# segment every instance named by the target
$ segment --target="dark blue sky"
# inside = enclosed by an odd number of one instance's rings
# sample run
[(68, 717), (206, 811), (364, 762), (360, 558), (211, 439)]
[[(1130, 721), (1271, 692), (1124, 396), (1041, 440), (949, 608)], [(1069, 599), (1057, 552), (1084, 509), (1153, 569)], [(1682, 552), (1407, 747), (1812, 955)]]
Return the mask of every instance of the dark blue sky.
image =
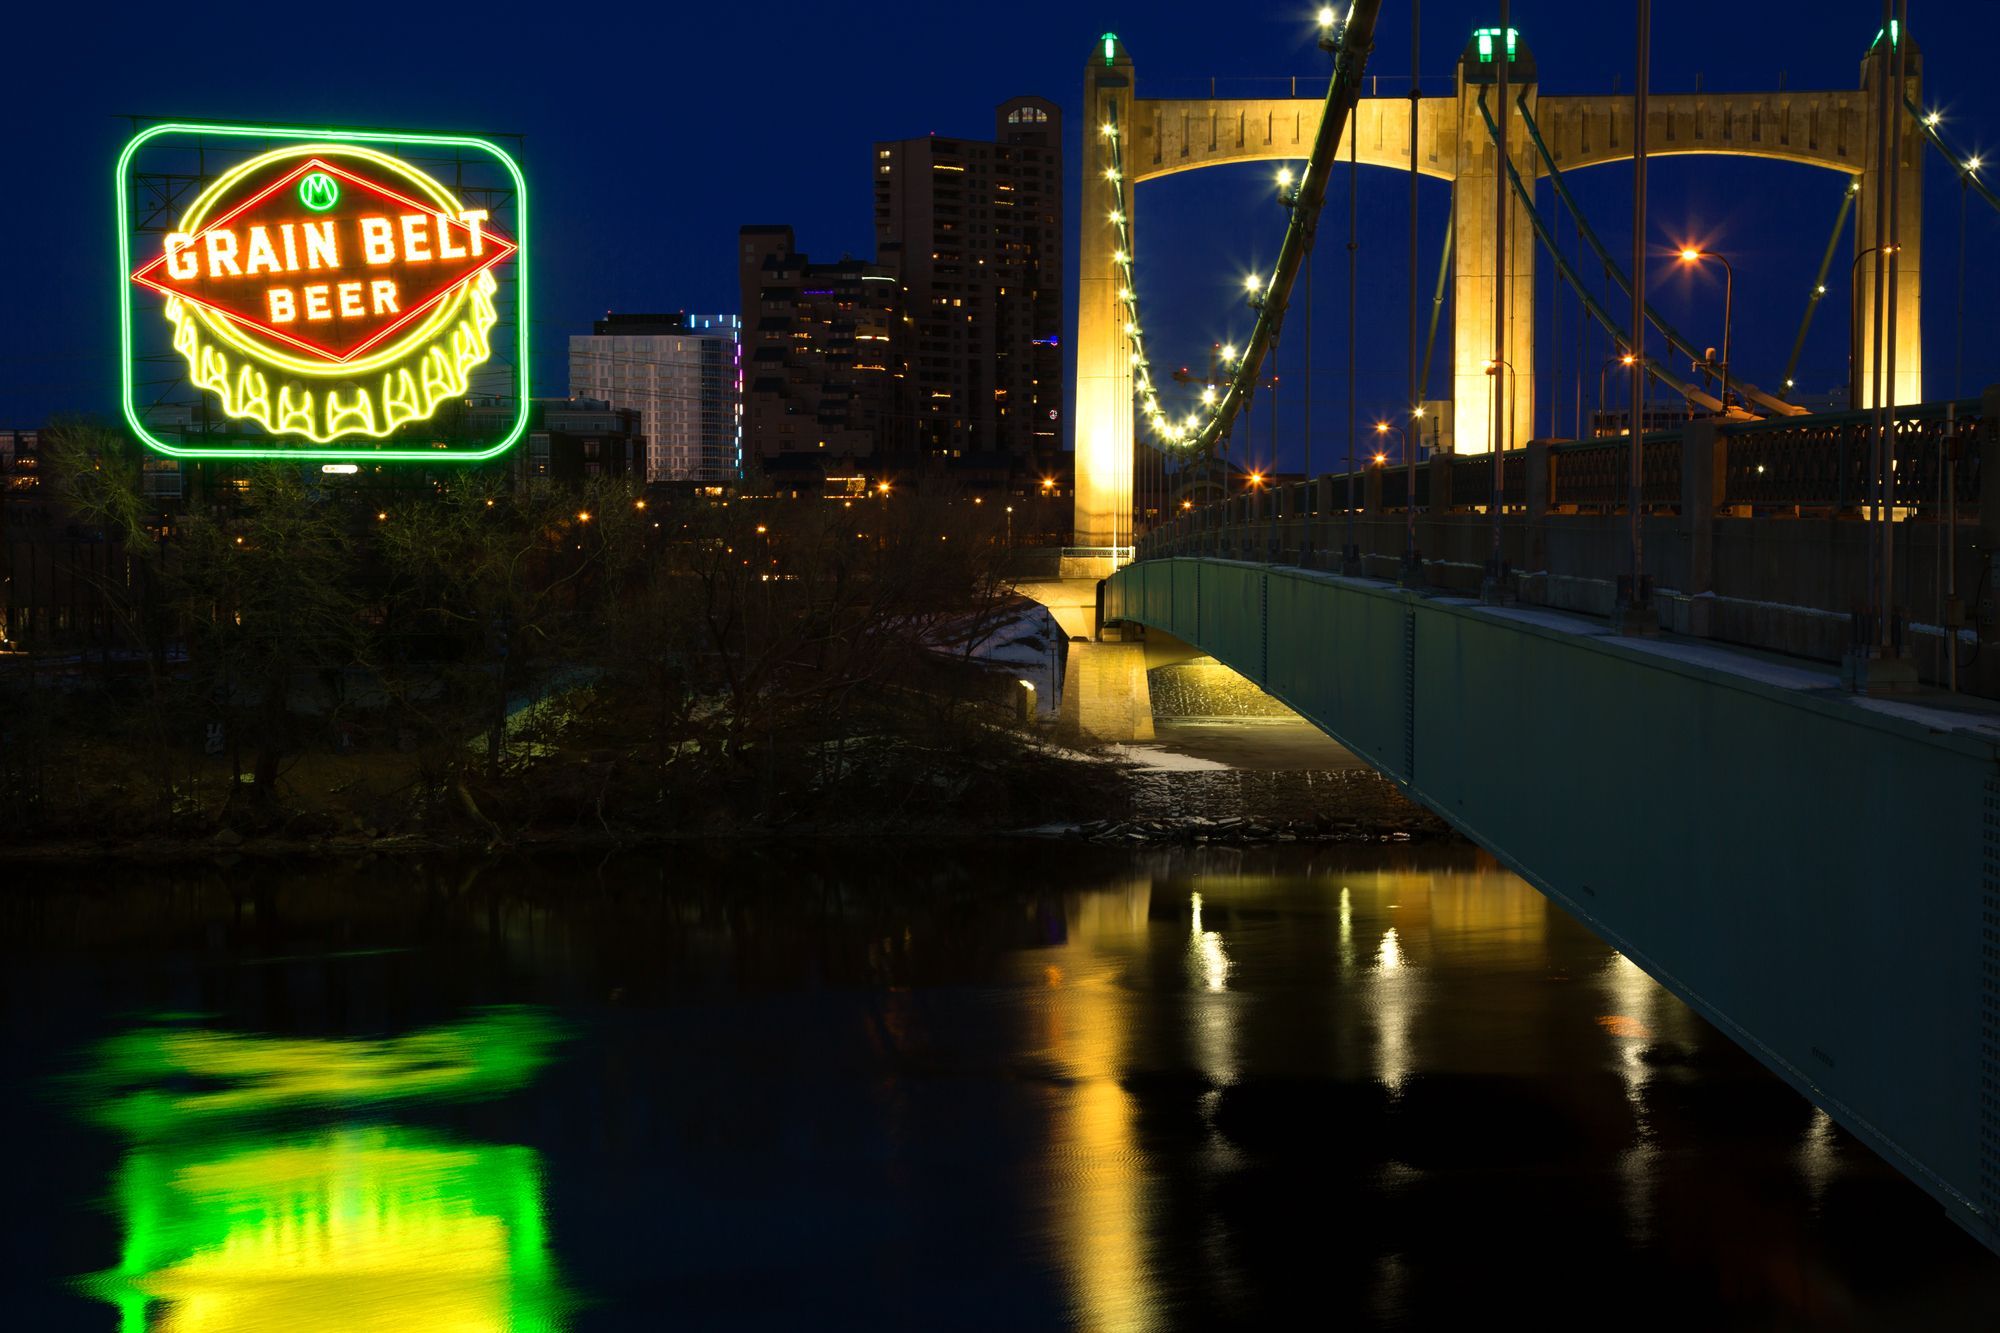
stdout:
[[(10, 160), (24, 189), (0, 215), (7, 273), (0, 333), (0, 426), (35, 426), (53, 411), (115, 409), (110, 170), (128, 127), (120, 113), (523, 133), (534, 206), (537, 392), (561, 393), (563, 340), (606, 309), (735, 310), (734, 231), (743, 222), (791, 222), (813, 255), (872, 254), (869, 145), (877, 138), (991, 134), (993, 105), (1021, 92), (1049, 96), (1071, 112), (1068, 167), (1074, 188), (1082, 69), (1101, 31), (1116, 30), (1135, 55), (1141, 93), (1181, 94), (1266, 76), (1326, 77), (1307, 4), (1067, 3), (625, 5), (407, 5), (376, 9), (388, 28), (332, 20), (324, 6), (213, 3), (188, 10), (67, 3), (7, 19)], [(1694, 334), (1720, 335), (1721, 283), (1668, 269), (1666, 245), (1693, 235), (1727, 252), (1736, 263), (1736, 365), (1769, 386), (1777, 382), (1845, 179), (1807, 168), (1738, 159), (1674, 158), (1653, 166), (1653, 231), (1662, 255), (1653, 297)], [(1212, 340), (1247, 330), (1239, 274), (1274, 259), (1283, 222), (1262, 167), (1179, 175), (1140, 189), (1140, 295), (1156, 360), (1197, 361)], [(1685, 0), (1655, 5), (1654, 90), (1741, 89), (1853, 87), (1881, 8), (1869, 0)], [(1357, 406), (1365, 422), (1403, 399), (1407, 224), (1404, 178), (1362, 169)], [(1983, 0), (1913, 0), (1910, 26), (1924, 54), (1926, 95), (1966, 149), (2000, 150), (2000, 89), (1989, 78), (2000, 12)], [(1511, 8), (1550, 94), (1630, 88), (1631, 5), (1522, 0)], [(1325, 462), (1346, 451), (1346, 198), (1337, 186), (1322, 227), (1315, 286), (1315, 453)], [(1940, 159), (1927, 165), (1927, 397), (1952, 392), (1959, 190)], [(1468, 32), (1497, 18), (1497, 3), (1424, 5), (1425, 87), (1443, 90)], [(1629, 254), (1629, 169), (1605, 166), (1577, 175), (1578, 194), (1614, 253)], [(1817, 392), (1844, 382), (1846, 304), (1836, 283), (1801, 362), (1800, 387)], [(1990, 308), (2000, 283), (1999, 218), (1974, 199), (1969, 225), (1969, 306)], [(1385, 94), (1407, 88), (1410, 8), (1387, 0), (1371, 69)], [(1427, 299), (1449, 187), (1423, 183), (1421, 265)], [(1966, 390), (2000, 379), (2000, 341), (1968, 334)], [(1288, 425), (1299, 420), (1302, 342), (1293, 323), (1283, 355)], [(1575, 385), (1567, 375), (1556, 396), (1566, 431)]]

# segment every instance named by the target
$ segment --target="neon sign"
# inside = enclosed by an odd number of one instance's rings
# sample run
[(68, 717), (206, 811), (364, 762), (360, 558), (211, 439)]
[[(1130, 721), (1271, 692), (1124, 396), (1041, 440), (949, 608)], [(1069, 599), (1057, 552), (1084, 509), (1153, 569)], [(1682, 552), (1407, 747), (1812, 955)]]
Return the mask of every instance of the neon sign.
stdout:
[[(171, 124), (150, 127), (127, 143), (118, 172), (125, 416), (136, 435), (155, 451), (182, 457), (310, 457), (314, 459), (488, 459), (516, 443), (525, 427), (527, 353), (525, 184), (514, 159), (489, 141), (465, 137)], [(134, 234), (131, 229), (135, 156), (174, 144), (199, 143), (204, 164), (213, 160), (214, 141), (268, 140), (201, 185), (182, 212)], [(137, 392), (139, 343), (164, 339), (184, 373), (204, 429), (175, 441), (152, 430)], [(450, 430), (438, 423), (445, 406), (464, 402), (497, 350), (514, 354), (485, 373), (512, 373), (505, 392), (512, 412), (487, 412), (469, 433), (459, 412)], [(482, 166), (503, 188), (465, 199), (405, 154), (451, 160), (456, 178)], [(511, 200), (511, 216), (497, 219), (486, 203), (497, 195)]]

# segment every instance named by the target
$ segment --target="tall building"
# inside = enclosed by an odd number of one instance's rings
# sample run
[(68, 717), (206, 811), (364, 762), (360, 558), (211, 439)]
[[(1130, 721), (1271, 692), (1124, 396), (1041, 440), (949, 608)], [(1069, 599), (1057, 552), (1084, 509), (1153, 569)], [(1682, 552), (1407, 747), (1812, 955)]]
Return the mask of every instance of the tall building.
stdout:
[(570, 397), (600, 400), (638, 413), (639, 435), (646, 437), (645, 480), (719, 482), (737, 480), (742, 470), (742, 354), (739, 319), (732, 315), (681, 314), (610, 314), (594, 323), (592, 335), (572, 335), (569, 341)]
[(902, 301), (899, 281), (893, 269), (846, 257), (836, 262), (816, 263), (797, 251), (793, 229), (780, 224), (741, 227), (738, 256), (745, 345), (745, 429), (748, 452), (765, 465), (782, 457), (820, 459), (821, 466), (902, 453), (897, 401), (902, 366), (897, 352)]
[(994, 142), (932, 136), (874, 145), (874, 205), (878, 263), (899, 275), (910, 315), (906, 407), (912, 416), (912, 448), (929, 458), (960, 459), (1002, 454), (1021, 467), (1047, 467), (1062, 447), (1063, 365), (1059, 336), (1062, 314), (1062, 133), (1060, 109), (1045, 99), (1020, 96), (998, 107)]

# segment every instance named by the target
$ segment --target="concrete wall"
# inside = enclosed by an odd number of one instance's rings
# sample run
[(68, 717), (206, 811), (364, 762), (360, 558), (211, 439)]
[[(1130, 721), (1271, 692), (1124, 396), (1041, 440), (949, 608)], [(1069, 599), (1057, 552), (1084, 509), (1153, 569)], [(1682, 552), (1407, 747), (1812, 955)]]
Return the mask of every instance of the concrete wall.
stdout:
[(1636, 962), (1916, 1181), (1989, 1246), (2000, 1246), (2000, 746), (1990, 734), (1948, 730), (1918, 709), (1813, 689), (1809, 673), (1725, 669), (1726, 649), (1621, 640), (1531, 608), (1492, 609), (1309, 571), (1206, 559), (1163, 559), (1128, 566), (1106, 582), (1105, 618), (1135, 620), (1175, 635), (1249, 676), (1469, 835)]

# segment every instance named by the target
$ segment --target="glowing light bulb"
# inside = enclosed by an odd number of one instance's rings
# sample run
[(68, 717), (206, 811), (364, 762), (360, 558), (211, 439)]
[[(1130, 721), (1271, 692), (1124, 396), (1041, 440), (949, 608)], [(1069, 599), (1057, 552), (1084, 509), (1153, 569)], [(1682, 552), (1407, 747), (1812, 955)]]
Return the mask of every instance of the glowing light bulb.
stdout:
[(1290, 188), (1294, 178), (1292, 172), (1288, 167), (1279, 169), (1276, 179), (1280, 188)]
[(1336, 11), (1330, 6), (1323, 6), (1318, 10), (1317, 17), (1318, 25), (1323, 28), (1332, 27), (1336, 20)]
[(1374, 429), (1378, 435), (1387, 433), (1390, 428), (1386, 421), (1378, 421), (1375, 425)]
[(1217, 399), (1216, 391), (1212, 385), (1204, 388), (1201, 396), (1203, 404), (1213, 405)]
[(1114, 224), (1122, 224), (1125, 219), (1122, 211), (1116, 210), (1111, 210), (1108, 215), (1108, 220)]
[(1100, 129), (1101, 135), (1105, 137), (1115, 137), (1117, 132), (1115, 124), (1107, 122), (1102, 125)]
[(1107, 167), (1103, 173), (1106, 180), (1112, 182), (1116, 182), (1120, 180), (1120, 172), (1114, 167)]
[(1129, 263), (1129, 254), (1125, 251), (1121, 249), (1115, 251), (1113, 256), (1114, 262), (1123, 265)]
[(1926, 115), (1924, 122), (1928, 127), (1935, 127), (1941, 122), (1941, 115), (1937, 112), (1933, 111)]
[(1694, 262), (1699, 260), (1702, 256), (1701, 252), (1697, 249), (1693, 248), (1684, 248), (1680, 253), (1680, 259), (1684, 262)]
[(1246, 277), (1244, 285), (1247, 291), (1254, 293), (1260, 290), (1263, 284), (1261, 276), (1256, 274), (1251, 274)]
[(1980, 170), (1982, 165), (1982, 159), (1976, 155), (1967, 160), (1966, 165), (1968, 171), (1976, 172)]
[(1225, 344), (1221, 350), (1222, 359), (1226, 362), (1235, 360), (1237, 356), (1237, 351), (1232, 344)]

